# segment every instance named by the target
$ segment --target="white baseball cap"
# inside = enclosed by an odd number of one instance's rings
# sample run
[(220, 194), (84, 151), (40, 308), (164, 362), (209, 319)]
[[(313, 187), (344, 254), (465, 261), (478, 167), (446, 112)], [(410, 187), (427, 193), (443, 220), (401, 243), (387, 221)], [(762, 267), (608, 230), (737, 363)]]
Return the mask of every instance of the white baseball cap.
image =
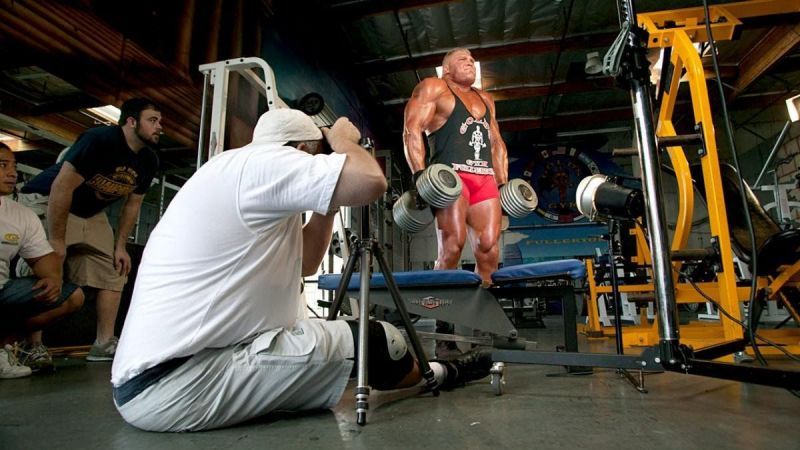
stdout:
[(323, 136), (321, 132), (310, 117), (301, 111), (287, 108), (276, 108), (268, 111), (261, 115), (254, 130), (253, 137), (253, 143), (276, 143), (283, 144), (292, 141), (307, 141), (320, 140)]

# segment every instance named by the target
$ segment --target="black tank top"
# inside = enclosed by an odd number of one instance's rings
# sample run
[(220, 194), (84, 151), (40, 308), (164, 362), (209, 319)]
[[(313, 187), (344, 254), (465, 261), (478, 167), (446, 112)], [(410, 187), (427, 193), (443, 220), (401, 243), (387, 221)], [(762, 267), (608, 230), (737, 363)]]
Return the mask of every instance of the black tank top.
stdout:
[(488, 106), (480, 95), (473, 89), (479, 96), (485, 107), (484, 116), (479, 119), (474, 118), (458, 96), (448, 85), (448, 86), (455, 99), (454, 109), (442, 127), (429, 135), (428, 140), (431, 151), (430, 163), (441, 163), (451, 166), (454, 170), (484, 175), (493, 175), (491, 148), (489, 137), (491, 114)]

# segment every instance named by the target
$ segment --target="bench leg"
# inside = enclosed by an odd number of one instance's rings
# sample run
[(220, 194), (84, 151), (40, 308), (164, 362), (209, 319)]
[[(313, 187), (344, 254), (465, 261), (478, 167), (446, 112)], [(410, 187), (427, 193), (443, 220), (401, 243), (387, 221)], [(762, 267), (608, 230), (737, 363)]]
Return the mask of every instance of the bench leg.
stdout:
[[(576, 308), (577, 299), (573, 289), (569, 289), (562, 297), (562, 307), (564, 330), (564, 347), (566, 352), (578, 352), (577, 322), (576, 318), (577, 314), (577, 306)], [(589, 374), (593, 372), (592, 367), (578, 366), (566, 366), (567, 373), (572, 374)]]

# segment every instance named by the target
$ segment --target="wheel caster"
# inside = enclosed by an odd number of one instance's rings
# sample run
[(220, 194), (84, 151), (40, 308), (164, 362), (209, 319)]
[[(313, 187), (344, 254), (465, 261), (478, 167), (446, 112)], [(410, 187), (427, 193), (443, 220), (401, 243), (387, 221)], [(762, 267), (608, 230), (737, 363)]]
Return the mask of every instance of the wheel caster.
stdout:
[(496, 396), (502, 395), (505, 383), (504, 368), (504, 362), (497, 362), (492, 365), (490, 372), (490, 376), (491, 384), (493, 391)]

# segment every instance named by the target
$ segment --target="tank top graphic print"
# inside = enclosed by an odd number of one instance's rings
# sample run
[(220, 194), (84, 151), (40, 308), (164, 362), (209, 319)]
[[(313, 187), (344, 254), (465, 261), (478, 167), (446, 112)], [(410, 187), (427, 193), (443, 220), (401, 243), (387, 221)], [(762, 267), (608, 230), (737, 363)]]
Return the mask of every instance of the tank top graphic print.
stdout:
[(454, 109), (443, 126), (428, 136), (428, 140), (431, 151), (429, 164), (438, 163), (447, 165), (458, 171), (484, 175), (493, 175), (491, 148), (489, 137), (491, 115), (489, 108), (477, 92), (473, 90), (481, 99), (485, 107), (485, 112), (482, 118), (474, 118), (459, 97), (448, 86), (455, 99)]

